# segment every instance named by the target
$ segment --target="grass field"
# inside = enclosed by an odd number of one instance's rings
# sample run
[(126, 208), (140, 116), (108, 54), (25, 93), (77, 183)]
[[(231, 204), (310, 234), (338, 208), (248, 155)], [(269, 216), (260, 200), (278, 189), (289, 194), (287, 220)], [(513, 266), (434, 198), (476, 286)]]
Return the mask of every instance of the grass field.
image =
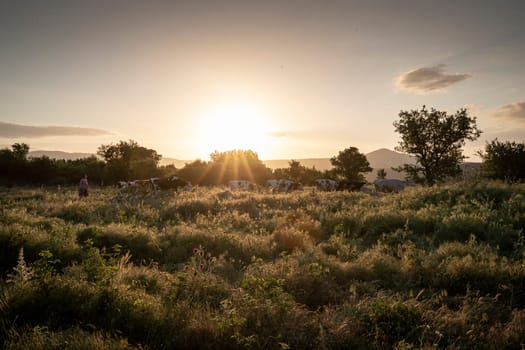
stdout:
[(437, 349), (521, 349), (525, 343), (525, 267), (524, 262), (525, 186), (494, 183), (479, 183), (408, 189), (405, 193), (374, 196), (360, 193), (322, 193), (311, 189), (291, 194), (234, 192), (232, 198), (219, 200), (217, 195), (222, 189), (197, 189), (191, 193), (119, 196), (116, 189), (94, 188), (87, 199), (77, 199), (76, 189), (34, 188), (0, 189), (0, 341), (5, 349)]

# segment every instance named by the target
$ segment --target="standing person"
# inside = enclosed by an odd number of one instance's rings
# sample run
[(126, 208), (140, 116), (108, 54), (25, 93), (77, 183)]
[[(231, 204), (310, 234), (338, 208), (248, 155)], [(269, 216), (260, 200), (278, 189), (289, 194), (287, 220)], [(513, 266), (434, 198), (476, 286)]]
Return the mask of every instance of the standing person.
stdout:
[(84, 175), (83, 178), (81, 178), (79, 185), (79, 197), (87, 197), (88, 195), (88, 184), (87, 175)]

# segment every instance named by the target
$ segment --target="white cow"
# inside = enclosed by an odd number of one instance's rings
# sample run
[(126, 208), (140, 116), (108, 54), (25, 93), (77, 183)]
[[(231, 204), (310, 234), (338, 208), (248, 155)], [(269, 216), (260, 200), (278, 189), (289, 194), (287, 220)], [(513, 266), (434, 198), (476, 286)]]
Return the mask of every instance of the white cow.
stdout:
[(298, 190), (302, 191), (304, 189), (302, 184), (300, 183), (285, 179), (280, 179), (278, 180), (268, 180), (267, 184), (268, 183), (272, 192), (289, 192), (293, 191)]
[(277, 179), (271, 179), (266, 181), (267, 185), (271, 189), (278, 187), (281, 180)]
[(156, 191), (157, 189), (157, 182), (160, 178), (151, 178), (147, 179), (127, 181), (118, 181), (117, 183), (119, 187), (119, 188), (123, 189), (128, 188), (129, 190), (138, 191), (136, 190), (149, 191), (151, 190)]
[(228, 183), (231, 190), (253, 190), (257, 187), (254, 184), (247, 180), (230, 180)]
[(381, 192), (399, 192), (403, 190), (408, 186), (412, 186), (416, 185), (413, 182), (409, 181), (405, 181), (397, 179), (378, 179), (374, 181), (374, 184), (376, 191)]
[(127, 181), (118, 181), (118, 183), (117, 183), (119, 188), (126, 188), (130, 186), (130, 183)]
[(338, 185), (337, 181), (330, 179), (316, 179), (315, 182), (318, 189), (325, 191), (333, 191), (337, 189), (337, 185)]

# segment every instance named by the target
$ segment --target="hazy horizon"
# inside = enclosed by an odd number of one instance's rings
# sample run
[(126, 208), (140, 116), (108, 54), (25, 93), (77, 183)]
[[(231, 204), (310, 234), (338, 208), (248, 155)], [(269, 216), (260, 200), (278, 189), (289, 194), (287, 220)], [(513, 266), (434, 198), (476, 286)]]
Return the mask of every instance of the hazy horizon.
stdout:
[(206, 159), (213, 150), (252, 149), (263, 159), (328, 158), (353, 145), (364, 154), (381, 148), (394, 149), (399, 139), (392, 124), (400, 110), (420, 109), (423, 105), (452, 113), (465, 106), (484, 132), (478, 141), (466, 144), (465, 155), (471, 156), (493, 138), (522, 142), (525, 138), (525, 77), (522, 66), (525, 53), (525, 1), (432, 1), (402, 0), (394, 2), (373, 1), (272, 1), (256, 2), (234, 1), (145, 1), (38, 2), (22, 1), (0, 3), (0, 44), (3, 48), (0, 65), (0, 145), (7, 147), (16, 142), (28, 143), (32, 149), (95, 153), (98, 146), (131, 139), (169, 158), (184, 159)]

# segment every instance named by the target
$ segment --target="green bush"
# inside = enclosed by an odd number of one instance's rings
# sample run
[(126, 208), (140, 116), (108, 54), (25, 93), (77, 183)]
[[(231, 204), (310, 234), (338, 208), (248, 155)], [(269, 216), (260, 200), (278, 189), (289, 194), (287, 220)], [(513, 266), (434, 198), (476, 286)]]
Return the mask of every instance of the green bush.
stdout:
[(320, 192), (308, 188), (300, 193), (283, 194), (239, 192), (224, 200), (216, 195), (224, 189), (202, 187), (188, 193), (127, 193), (108, 188), (94, 188), (89, 197), (79, 200), (74, 188), (0, 189), (0, 348), (38, 348), (243, 349), (293, 348), (314, 349), (519, 348), (524, 341), (525, 289), (525, 200), (525, 185), (477, 182), (412, 189), (401, 193), (370, 195), (360, 193)]

